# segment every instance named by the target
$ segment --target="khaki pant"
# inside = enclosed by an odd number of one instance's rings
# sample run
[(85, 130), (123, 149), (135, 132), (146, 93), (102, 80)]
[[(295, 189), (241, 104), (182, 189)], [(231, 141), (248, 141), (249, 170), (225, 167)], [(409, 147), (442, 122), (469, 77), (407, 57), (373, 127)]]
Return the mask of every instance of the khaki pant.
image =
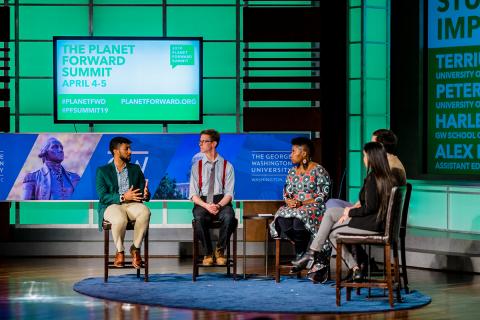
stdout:
[(113, 204), (107, 207), (104, 214), (104, 219), (108, 221), (112, 224), (112, 236), (118, 252), (124, 251), (124, 240), (126, 231), (126, 227), (129, 220), (135, 220), (133, 243), (136, 248), (140, 248), (149, 223), (151, 213), (149, 209), (145, 204), (141, 203), (131, 202), (133, 203)]

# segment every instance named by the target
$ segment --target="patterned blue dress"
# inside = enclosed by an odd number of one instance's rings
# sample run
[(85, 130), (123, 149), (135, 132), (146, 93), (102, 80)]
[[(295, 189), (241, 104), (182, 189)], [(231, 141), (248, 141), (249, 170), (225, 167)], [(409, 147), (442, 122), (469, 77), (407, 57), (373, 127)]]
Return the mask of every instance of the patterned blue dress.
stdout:
[(278, 232), (275, 227), (276, 217), (292, 218), (296, 218), (300, 220), (304, 223), (306, 229), (314, 236), (322, 220), (326, 208), (325, 203), (328, 198), (330, 190), (330, 178), (327, 172), (321, 165), (317, 165), (312, 169), (302, 174), (296, 174), (296, 166), (290, 169), (287, 176), (284, 191), (284, 199), (291, 198), (302, 202), (311, 199), (315, 199), (315, 203), (310, 203), (297, 208), (291, 208), (285, 205), (278, 209), (275, 215), (274, 220), (270, 225), (270, 232), (272, 237), (279, 237)]

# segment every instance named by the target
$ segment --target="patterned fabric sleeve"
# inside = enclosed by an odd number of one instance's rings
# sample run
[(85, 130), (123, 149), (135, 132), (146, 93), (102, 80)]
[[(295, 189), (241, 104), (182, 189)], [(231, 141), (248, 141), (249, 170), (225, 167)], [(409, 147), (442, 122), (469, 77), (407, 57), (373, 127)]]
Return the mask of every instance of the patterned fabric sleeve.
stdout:
[(328, 199), (330, 191), (330, 183), (331, 185), (330, 178), (328, 174), (328, 173), (322, 166), (318, 165), (314, 170), (315, 170), (315, 174), (316, 176), (315, 180), (316, 184), (316, 189), (314, 195), (313, 193), (313, 197), (317, 203), (325, 203)]
[(286, 177), (285, 184), (283, 190), (283, 199), (285, 200), (288, 198), (293, 198), (294, 196), (294, 190), (291, 176), (295, 174), (295, 168), (291, 168), (288, 173)]

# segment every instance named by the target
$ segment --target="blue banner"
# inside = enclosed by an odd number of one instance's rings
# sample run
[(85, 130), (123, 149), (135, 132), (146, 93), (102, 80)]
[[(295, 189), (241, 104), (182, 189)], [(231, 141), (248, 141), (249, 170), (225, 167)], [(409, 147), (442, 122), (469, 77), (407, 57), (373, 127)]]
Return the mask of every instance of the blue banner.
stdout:
[[(98, 197), (95, 190), (96, 168), (113, 160), (109, 147), (110, 140), (119, 134), (101, 134), (43, 133), (41, 134), (0, 134), (0, 201), (59, 200), (97, 201)], [(235, 200), (281, 200), (286, 174), (292, 166), (289, 156), (291, 149), (290, 139), (299, 135), (285, 134), (222, 134), (217, 151), (235, 167)], [(139, 165), (149, 181), (149, 187), (153, 200), (167, 199), (172, 200), (188, 199), (189, 182), (191, 165), (202, 156), (198, 148), (199, 134), (121, 134), (132, 141), (132, 153), (131, 162)]]

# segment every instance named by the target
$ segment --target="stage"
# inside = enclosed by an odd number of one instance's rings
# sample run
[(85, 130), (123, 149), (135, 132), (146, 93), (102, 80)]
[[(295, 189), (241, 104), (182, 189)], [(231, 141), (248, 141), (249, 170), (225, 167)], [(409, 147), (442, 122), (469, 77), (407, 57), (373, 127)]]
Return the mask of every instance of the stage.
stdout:
[[(389, 318), (402, 319), (466, 319), (474, 317), (477, 312), (480, 301), (480, 275), (460, 273), (448, 273), (418, 269), (409, 269), (409, 280), (412, 288), (432, 297), (432, 302), (427, 306), (417, 309), (383, 313), (343, 314), (339, 315), (333, 314), (297, 314), (251, 313), (178, 309), (146, 306), (114, 302), (87, 297), (72, 291), (73, 284), (85, 278), (101, 276), (103, 271), (102, 258), (2, 258), (0, 264), (0, 318), (31, 319), (174, 319), (251, 319), (259, 318), (270, 319), (381, 319)], [(182, 260), (174, 258), (151, 258), (151, 274), (176, 273), (191, 273), (191, 259)], [(248, 272), (262, 272), (264, 267), (262, 258), (249, 258), (248, 263)], [(119, 275), (123, 273), (132, 273), (125, 270), (112, 270), (112, 275)], [(243, 264), (239, 260), (239, 267)], [(239, 273), (244, 272), (240, 268)]]

